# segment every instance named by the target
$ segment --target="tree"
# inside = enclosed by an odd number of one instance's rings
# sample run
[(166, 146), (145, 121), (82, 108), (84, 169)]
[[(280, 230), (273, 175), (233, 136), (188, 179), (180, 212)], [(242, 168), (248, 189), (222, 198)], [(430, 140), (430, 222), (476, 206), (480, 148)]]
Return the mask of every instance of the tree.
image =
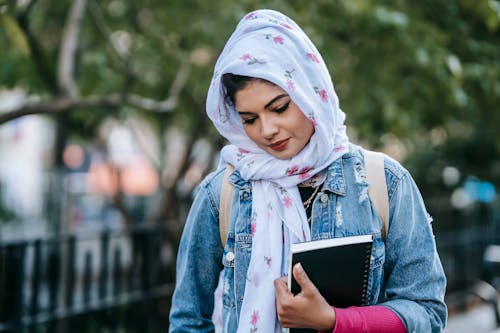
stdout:
[[(330, 69), (353, 140), (386, 150), (409, 167), (425, 195), (449, 195), (453, 188), (446, 187), (440, 174), (446, 166), (456, 167), (463, 177), (474, 175), (500, 186), (500, 140), (496, 132), (500, 119), (500, 113), (495, 112), (500, 98), (500, 33), (500, 3), (495, 0), (476, 2), (471, 0), (445, 1), (423, 1), (393, 0), (382, 3), (372, 0), (312, 1), (260, 1), (246, 2), (164, 1), (76, 0), (68, 4), (39, 1), (10, 2), (0, 6), (1, 19), (0, 44), (12, 46), (1, 50), (0, 81), (6, 87), (23, 87), (27, 92), (25, 103), (19, 108), (0, 113), (0, 124), (20, 116), (36, 113), (47, 114), (58, 124), (60, 136), (58, 147), (63, 147), (68, 135), (93, 139), (100, 124), (109, 117), (120, 119), (136, 115), (148, 120), (154, 127), (159, 138), (172, 123), (187, 135), (187, 151), (178, 174), (180, 180), (190, 164), (189, 152), (200, 137), (208, 137), (215, 149), (223, 143), (204, 116), (204, 100), (215, 60), (238, 20), (247, 11), (265, 6), (285, 12), (301, 25), (318, 47)], [(164, 189), (166, 203), (158, 205), (171, 214), (177, 205), (176, 183)], [(157, 166), (159, 173), (165, 166), (159, 162)]]

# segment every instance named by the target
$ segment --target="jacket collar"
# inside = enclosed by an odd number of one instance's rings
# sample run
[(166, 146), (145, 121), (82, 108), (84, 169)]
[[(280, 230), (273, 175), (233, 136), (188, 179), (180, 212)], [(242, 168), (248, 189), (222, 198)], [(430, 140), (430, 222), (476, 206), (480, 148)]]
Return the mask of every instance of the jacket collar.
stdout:
[(345, 178), (343, 174), (343, 158), (345, 155), (336, 160), (328, 167), (327, 172), (327, 176), (325, 182), (323, 186), (323, 190), (326, 190), (335, 193), (335, 194), (345, 196), (346, 192), (346, 185)]

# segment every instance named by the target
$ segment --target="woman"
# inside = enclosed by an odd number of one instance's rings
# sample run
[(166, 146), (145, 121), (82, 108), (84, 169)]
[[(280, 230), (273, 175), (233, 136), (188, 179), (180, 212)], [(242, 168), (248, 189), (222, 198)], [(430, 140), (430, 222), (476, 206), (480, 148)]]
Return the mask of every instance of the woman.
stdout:
[[(221, 317), (215, 321), (223, 332), (281, 332), (283, 327), (307, 327), (330, 332), (442, 332), (446, 321), (446, 307), (444, 303), (445, 278), (437, 253), (428, 217), (420, 194), (408, 171), (387, 156), (384, 163), (390, 206), (390, 222), (387, 239), (382, 240), (381, 223), (367, 195), (363, 149), (350, 143), (345, 131), (344, 118), (327, 69), (316, 48), (296, 23), (282, 14), (271, 10), (259, 10), (248, 14), (239, 23), (217, 61), (207, 100), (207, 113), (220, 133), (231, 143), (221, 150), (221, 164), (218, 171), (208, 176), (200, 186), (186, 223), (178, 253), (176, 286), (170, 316), (170, 332), (209, 332), (215, 330), (211, 318), (214, 307), (214, 293), (222, 269), (221, 296)], [(290, 244), (303, 241), (372, 233), (374, 239), (369, 279), (367, 307), (332, 308), (317, 291), (299, 264), (293, 268), (293, 275), (302, 287), (302, 292), (294, 296), (287, 289), (285, 279)], [(226, 163), (236, 168), (229, 178), (235, 189), (232, 204), (229, 232), (226, 244), (222, 249), (219, 233), (219, 206), (221, 185)]]

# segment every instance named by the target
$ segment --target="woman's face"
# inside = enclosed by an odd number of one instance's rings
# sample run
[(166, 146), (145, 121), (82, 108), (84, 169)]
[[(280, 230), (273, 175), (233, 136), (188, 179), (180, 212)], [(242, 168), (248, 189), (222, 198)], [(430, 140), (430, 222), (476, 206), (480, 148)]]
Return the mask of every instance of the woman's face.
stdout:
[(306, 117), (283, 89), (273, 84), (256, 80), (251, 82), (244, 88), (238, 91), (235, 95), (235, 108), (241, 117), (244, 129), (249, 138), (265, 151), (279, 159), (287, 159), (291, 158), (301, 151), (309, 141), (314, 131), (314, 127), (310, 120)]

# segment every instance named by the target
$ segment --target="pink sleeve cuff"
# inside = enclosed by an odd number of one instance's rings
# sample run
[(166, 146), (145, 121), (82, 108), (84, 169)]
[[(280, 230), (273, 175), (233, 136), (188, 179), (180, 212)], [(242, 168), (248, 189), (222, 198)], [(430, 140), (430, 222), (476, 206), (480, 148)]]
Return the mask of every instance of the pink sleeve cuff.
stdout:
[[(391, 310), (385, 307), (374, 305), (375, 306), (355, 307), (351, 307), (343, 309), (339, 308), (334, 308), (336, 315), (336, 325), (332, 333), (350, 333), (354, 332), (369, 333), (406, 333), (405, 327), (399, 317)], [(322, 333), (328, 333), (326, 332), (319, 332)]]

